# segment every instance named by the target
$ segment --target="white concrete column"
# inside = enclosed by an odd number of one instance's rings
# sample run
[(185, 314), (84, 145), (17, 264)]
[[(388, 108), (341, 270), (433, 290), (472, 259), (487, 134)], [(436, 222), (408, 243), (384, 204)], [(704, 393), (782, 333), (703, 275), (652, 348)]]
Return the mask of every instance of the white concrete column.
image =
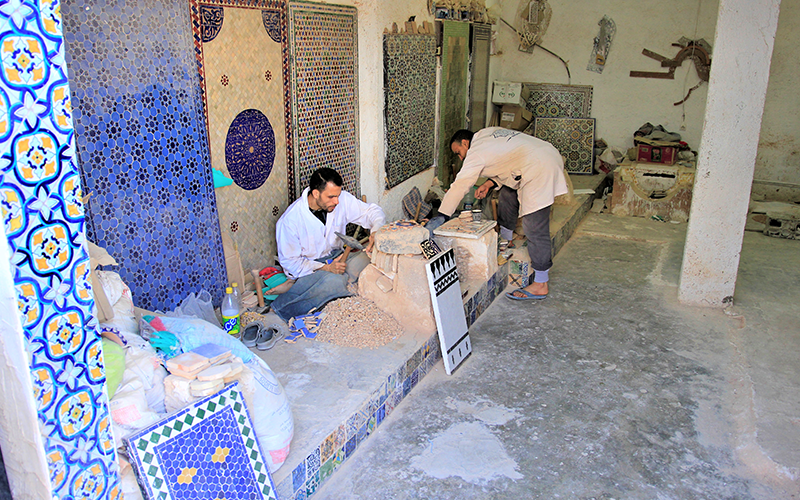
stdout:
[(723, 307), (732, 303), (748, 207), (772, 55), (781, 0), (720, 0), (704, 123), (679, 287), (679, 300), (684, 304), (714, 307)]

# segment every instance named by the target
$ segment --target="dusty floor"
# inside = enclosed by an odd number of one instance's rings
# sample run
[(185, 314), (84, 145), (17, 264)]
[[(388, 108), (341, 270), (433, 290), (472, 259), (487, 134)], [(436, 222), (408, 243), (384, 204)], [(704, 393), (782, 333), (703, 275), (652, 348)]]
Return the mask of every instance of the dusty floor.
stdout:
[(800, 499), (800, 321), (800, 243), (746, 233), (734, 306), (726, 312), (682, 307), (676, 301), (685, 225), (591, 213), (557, 257), (551, 276), (551, 296), (541, 303), (517, 303), (500, 297), (471, 329), (474, 353), (452, 377), (446, 376), (441, 365), (424, 379), (355, 455), (313, 496), (320, 499), (475, 499), (482, 498), (655, 499)]

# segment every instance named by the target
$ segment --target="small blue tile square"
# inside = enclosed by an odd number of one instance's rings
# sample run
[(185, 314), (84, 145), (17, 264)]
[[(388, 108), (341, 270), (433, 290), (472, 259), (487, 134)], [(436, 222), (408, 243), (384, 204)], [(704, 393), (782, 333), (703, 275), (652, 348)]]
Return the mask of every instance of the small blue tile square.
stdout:
[(376, 413), (376, 421), (377, 425), (380, 425), (383, 421), (385, 417), (386, 410), (385, 405), (381, 405), (378, 409)]
[(349, 458), (355, 450), (357, 445), (356, 439), (357, 439), (355, 435), (353, 437), (349, 438), (345, 445), (345, 458)]
[(293, 489), (296, 491), (304, 487), (306, 479), (306, 466), (304, 460), (292, 471)]
[(307, 476), (310, 476), (318, 471), (320, 467), (320, 449), (316, 448), (306, 459), (306, 472)]

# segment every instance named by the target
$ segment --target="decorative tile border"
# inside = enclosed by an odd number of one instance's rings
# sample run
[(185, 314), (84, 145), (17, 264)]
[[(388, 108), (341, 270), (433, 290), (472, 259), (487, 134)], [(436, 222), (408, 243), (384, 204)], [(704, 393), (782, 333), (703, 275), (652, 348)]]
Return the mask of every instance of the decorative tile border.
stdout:
[[(328, 435), (276, 488), (280, 499), (296, 500), (304, 499), (313, 494), (375, 431), (419, 382), (431, 371), (433, 366), (441, 357), (438, 333), (434, 332), (413, 354), (382, 382), (360, 409), (354, 413)], [(497, 271), (464, 305), (470, 326), (484, 310), (485, 311), (508, 283), (508, 264), (503, 264)]]
[(2, 41), (0, 69), (0, 213), (4, 233), (0, 241), (10, 249), (11, 261), (2, 262), (11, 269), (18, 311), (3, 311), (4, 320), (17, 313), (23, 330), (33, 390), (28, 403), (34, 406), (41, 435), (38, 445), (47, 462), (49, 486), (53, 498), (121, 498), (116, 450), (111, 430), (103, 356), (97, 324), (86, 241), (87, 220), (82, 199), (85, 191), (76, 157), (74, 113), (78, 113), (75, 99), (70, 90), (75, 73), (68, 74), (60, 2), (0, 2), (0, 37)]

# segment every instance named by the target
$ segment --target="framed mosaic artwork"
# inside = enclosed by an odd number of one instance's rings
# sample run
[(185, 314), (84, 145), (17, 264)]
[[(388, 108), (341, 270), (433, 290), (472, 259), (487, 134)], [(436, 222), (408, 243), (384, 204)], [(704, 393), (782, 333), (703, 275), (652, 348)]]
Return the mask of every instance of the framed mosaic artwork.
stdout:
[(527, 107), (535, 117), (573, 118), (590, 118), (593, 93), (593, 86), (568, 85), (541, 83), (524, 83), (525, 88), (530, 92), (526, 103)]
[(291, 76), (291, 117), (294, 153), (294, 197), (299, 196), (308, 183), (312, 172), (321, 166), (327, 166), (339, 172), (345, 182), (343, 188), (359, 198), (360, 192), (357, 49), (357, 10), (353, 7), (305, 2), (290, 2), (288, 6), (288, 29), (291, 54), (290, 72)]
[(551, 143), (561, 154), (565, 159), (565, 168), (570, 173), (591, 175), (593, 171), (593, 151), (595, 135), (595, 118), (542, 118), (536, 117), (534, 121), (524, 132)]
[(186, 408), (140, 431), (125, 439), (130, 458), (145, 497), (149, 500), (192, 500), (202, 498), (241, 498), (265, 500), (277, 500), (274, 484), (263, 456), (242, 395), (238, 389), (238, 381), (219, 392), (193, 403)]
[(387, 189), (395, 186), (416, 174), (432, 166), (434, 161), (436, 81), (436, 41), (433, 35), (386, 33), (383, 40), (384, 55), (386, 146), (386, 157), (385, 164)]
[(282, 0), (192, 0), (191, 16), (198, 70), (200, 76), (212, 167), (232, 180), (232, 184), (215, 189), (221, 231), (227, 232), (238, 250), (244, 269), (260, 269), (271, 262), (276, 253), (275, 224), (290, 202), (290, 186), (293, 181), (289, 95), (289, 58), (286, 3)]
[[(17, 480), (13, 493), (34, 498), (121, 498), (119, 472), (107, 396), (106, 377), (90, 274), (91, 266), (86, 244), (88, 219), (83, 198), (87, 194), (78, 163), (75, 140), (80, 123), (74, 120), (79, 111), (72, 91), (76, 68), (66, 66), (67, 34), (63, 33), (60, 2), (4, 2), (0, 11), (0, 137), (0, 210), (3, 252), (3, 303), (12, 306), (2, 312), (4, 347), (7, 356), (19, 352), (18, 377), (5, 377), (3, 383), (16, 385), (21, 401), (4, 401), (8, 412), (22, 406), (27, 408), (18, 418), (19, 434), (14, 437), (18, 446), (4, 450), (5, 465)], [(35, 411), (33, 422), (27, 419)]]
[(470, 23), (444, 20), (442, 31), (442, 64), (440, 88), (440, 110), (439, 141), (437, 157), (438, 176), (443, 188), (447, 189), (456, 175), (456, 167), (460, 161), (450, 148), (449, 140), (457, 130), (465, 128), (466, 122), (468, 91), (467, 81), (469, 60)]

